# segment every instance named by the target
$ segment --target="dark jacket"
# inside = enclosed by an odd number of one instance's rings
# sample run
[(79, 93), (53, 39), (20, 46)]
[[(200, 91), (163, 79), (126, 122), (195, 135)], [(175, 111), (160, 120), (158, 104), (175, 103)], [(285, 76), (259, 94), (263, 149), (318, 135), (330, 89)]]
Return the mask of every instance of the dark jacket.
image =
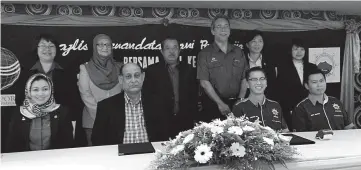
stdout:
[[(118, 94), (103, 100), (98, 103), (97, 110), (97, 115), (94, 124), (92, 132), (92, 142), (94, 146), (104, 145), (108, 145), (121, 144), (123, 141), (125, 129), (125, 103), (124, 92)], [(144, 119), (149, 141), (151, 142), (155, 141), (159, 141), (157, 138), (155, 129), (157, 125), (154, 121), (150, 111), (149, 110), (149, 106), (144, 100), (144, 96), (142, 93), (142, 99)]]
[(143, 89), (148, 103), (151, 103), (149, 107), (152, 111), (152, 115), (157, 117), (160, 128), (158, 133), (161, 135), (161, 140), (167, 140), (171, 137), (173, 137), (181, 131), (189, 129), (193, 127), (197, 111), (198, 87), (196, 76), (196, 70), (190, 65), (186, 63), (181, 63), (177, 65), (179, 72), (179, 112), (175, 115), (173, 114), (174, 106), (174, 95), (173, 88), (168, 69), (164, 61), (152, 65), (147, 68), (146, 71)]
[[(73, 147), (73, 129), (70, 117), (68, 114), (68, 108), (61, 106), (56, 110), (49, 113), (50, 115), (51, 138), (50, 145), (50, 149), (54, 149), (67, 148)], [(24, 116), (20, 112), (20, 106), (14, 108), (12, 118), (10, 123), (9, 130), (5, 152), (13, 152), (30, 151), (29, 140), (30, 129), (32, 120)]]
[[(275, 90), (274, 89), (278, 88), (277, 86), (276, 77), (277, 79), (277, 74), (276, 69), (278, 72), (278, 68), (268, 60), (271, 60), (264, 57), (262, 53), (262, 61), (261, 59), (262, 66), (262, 70), (263, 68), (265, 72), (267, 77), (267, 87), (265, 91), (265, 93), (266, 97), (272, 100), (276, 100), (277, 98), (277, 94)], [(246, 54), (247, 65), (248, 64), (249, 66), (249, 61), (248, 54)], [(247, 91), (246, 98), (249, 94), (249, 88)]]
[[(298, 75), (297, 71), (291, 59), (284, 64), (279, 66), (278, 71), (277, 83), (278, 85), (277, 91), (279, 99), (278, 99), (283, 111), (285, 118), (286, 121), (288, 125), (289, 129), (292, 129), (291, 120), (291, 115), (290, 113), (300, 101), (307, 97), (309, 92), (301, 82)], [(312, 64), (307, 62), (304, 62), (304, 66), (303, 70), (304, 74), (306, 70), (313, 65)]]

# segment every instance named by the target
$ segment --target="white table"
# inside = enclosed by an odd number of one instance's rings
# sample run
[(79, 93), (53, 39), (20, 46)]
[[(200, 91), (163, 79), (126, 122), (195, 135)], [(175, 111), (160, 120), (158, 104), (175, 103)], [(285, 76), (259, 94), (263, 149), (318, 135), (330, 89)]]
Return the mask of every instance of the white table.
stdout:
[[(133, 170), (140, 170), (149, 169), (150, 162), (155, 158), (154, 153), (123, 156), (118, 156), (117, 149), (117, 145), (110, 145), (108, 146), (87, 147), (79, 148), (63, 149), (39, 151), (11, 153), (2, 154), (1, 165), (1, 170), (14, 169), (34, 169), (38, 170), (42, 169), (47, 170), (54, 169), (70, 170), (70, 169), (93, 170), (114, 170), (118, 169)], [(321, 141), (314, 139), (316, 132), (299, 132), (294, 134), (316, 141), (316, 144), (308, 145), (300, 145), (296, 146), (301, 155), (297, 156), (297, 160), (287, 163), (289, 170), (329, 170), (333, 169), (356, 170), (361, 170), (361, 129), (354, 130), (334, 131), (334, 135), (332, 139), (327, 141)], [(154, 149), (162, 149), (160, 142), (153, 142)], [(276, 169), (287, 169), (280, 165), (276, 165)], [(210, 169), (209, 167), (201, 167), (197, 169)], [(213, 170), (218, 168), (212, 167)]]

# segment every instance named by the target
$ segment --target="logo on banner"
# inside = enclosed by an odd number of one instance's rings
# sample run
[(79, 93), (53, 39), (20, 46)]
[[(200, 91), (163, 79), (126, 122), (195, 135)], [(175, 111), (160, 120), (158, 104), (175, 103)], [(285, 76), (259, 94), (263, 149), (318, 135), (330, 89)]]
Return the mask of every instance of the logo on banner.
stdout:
[(20, 68), (20, 64), (16, 56), (9, 50), (5, 48), (1, 47), (1, 68), (0, 66), (1, 74), (1, 91), (10, 87), (15, 83), (18, 78), (20, 74), (21, 69)]

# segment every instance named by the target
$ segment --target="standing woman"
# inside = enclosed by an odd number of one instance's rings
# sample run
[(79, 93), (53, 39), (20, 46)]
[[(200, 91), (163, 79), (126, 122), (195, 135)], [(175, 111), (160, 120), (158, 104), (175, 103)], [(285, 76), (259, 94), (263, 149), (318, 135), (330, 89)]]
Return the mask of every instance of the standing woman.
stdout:
[(26, 81), (34, 74), (39, 73), (43, 73), (51, 79), (54, 84), (54, 97), (56, 101), (60, 104), (66, 104), (70, 102), (65, 102), (69, 99), (66, 97), (68, 86), (69, 88), (67, 81), (63, 81), (66, 79), (66, 74), (64, 70), (58, 63), (54, 61), (56, 57), (60, 53), (58, 44), (52, 36), (45, 34), (43, 34), (38, 36), (35, 40), (33, 51), (35, 58), (36, 62), (30, 69), (22, 68), (21, 74), (17, 83), (17, 89), (20, 89), (16, 93), (16, 102), (17, 106), (21, 105), (25, 98), (23, 89), (24, 89)]
[(78, 84), (79, 89), (81, 97), (85, 105), (83, 110), (82, 121), (82, 127), (84, 128), (87, 138), (88, 146), (92, 145), (91, 141), (91, 137), (93, 125), (95, 120), (97, 108), (97, 103), (104, 99), (108, 98), (117, 94), (121, 92), (122, 87), (119, 78), (119, 73), (120, 69), (119, 64), (115, 62), (113, 58), (112, 47), (112, 42), (109, 36), (102, 34), (98, 34), (93, 40), (93, 55), (89, 62), (84, 64), (80, 65), (80, 70)]
[(305, 88), (303, 80), (304, 80), (304, 75), (305, 71), (309, 69), (313, 65), (308, 62), (307, 48), (301, 39), (292, 39), (292, 42), (290, 50), (291, 54), (292, 55), (288, 56), (284, 64), (280, 65), (277, 79), (278, 87), (278, 94), (280, 97), (279, 101), (283, 111), (285, 120), (289, 128), (289, 129), (293, 129), (292, 125), (291, 116), (291, 112), (296, 106), (300, 102), (308, 96), (308, 90)]
[(53, 94), (53, 84), (50, 78), (43, 74), (38, 73), (31, 76), (26, 83), (25, 94), (25, 98), (22, 105), (15, 107), (11, 121), (9, 135), (7, 139), (6, 152), (15, 152), (28, 151), (52, 149), (65, 148), (73, 147), (73, 129), (67, 107), (56, 103)]
[[(264, 93), (269, 99), (276, 100), (276, 95), (275, 90), (276, 86), (277, 68), (272, 62), (269, 62), (272, 60), (272, 56), (264, 55), (264, 43), (263, 34), (261, 31), (253, 30), (254, 31), (247, 32), (246, 39), (245, 37), (246, 46), (245, 50), (246, 58), (250, 68), (256, 67), (260, 67), (265, 71), (267, 79), (268, 86)], [(246, 97), (250, 93), (248, 89)]]

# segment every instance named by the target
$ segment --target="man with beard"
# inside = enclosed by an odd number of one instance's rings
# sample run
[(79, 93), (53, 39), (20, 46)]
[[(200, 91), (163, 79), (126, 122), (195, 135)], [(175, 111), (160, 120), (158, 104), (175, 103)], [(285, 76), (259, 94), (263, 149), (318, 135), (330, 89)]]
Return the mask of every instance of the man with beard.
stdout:
[(103, 100), (98, 103), (97, 114), (93, 128), (92, 137), (92, 141), (93, 145), (108, 145), (125, 143), (140, 143), (156, 141), (154, 133), (155, 132), (152, 128), (157, 126), (153, 123), (151, 113), (143, 99), (142, 91), (142, 87), (145, 75), (142, 69), (139, 65), (132, 63), (127, 63), (121, 67), (120, 71), (121, 75), (120, 79), (122, 82), (124, 91), (118, 94)]
[(273, 129), (278, 131), (287, 132), (289, 131), (283, 117), (282, 116), (282, 112), (281, 107), (278, 102), (266, 98), (264, 93), (267, 86), (267, 78), (265, 72), (262, 68), (258, 67), (254, 67), (246, 71), (246, 78), (250, 90), (250, 94), (248, 98), (236, 103), (232, 111), (235, 116), (239, 117), (245, 115), (249, 120), (253, 122), (257, 120), (264, 126), (268, 126)]
[(195, 69), (190, 65), (188, 63), (179, 61), (180, 45), (178, 41), (175, 38), (169, 37), (161, 42), (161, 53), (163, 57), (160, 62), (149, 66), (146, 70), (147, 77), (146, 75), (144, 82), (144, 87), (145, 99), (150, 105), (153, 117), (157, 117), (157, 125), (162, 126), (157, 133), (158, 137), (162, 140), (168, 140), (169, 138), (173, 138), (180, 132), (192, 128), (194, 123), (194, 118), (197, 112), (197, 85)]
[(220, 15), (214, 18), (211, 25), (211, 31), (214, 36), (214, 43), (208, 46), (198, 54), (197, 79), (200, 79), (200, 84), (203, 88), (206, 95), (203, 95), (202, 99), (203, 113), (201, 116), (200, 120), (205, 121), (210, 121), (215, 118), (220, 118), (224, 119), (229, 113), (234, 104), (238, 99), (242, 99), (245, 95), (247, 91), (245, 77), (245, 71), (249, 68), (244, 54), (241, 48), (229, 43), (228, 40), (231, 31), (229, 19), (226, 16)]
[(301, 132), (302, 131), (317, 131), (325, 129), (336, 130), (352, 129), (355, 128), (354, 124), (352, 123), (348, 114), (345, 110), (341, 102), (336, 98), (325, 94), (327, 84), (325, 74), (313, 64), (309, 68), (305, 73), (304, 79), (304, 84), (305, 88), (309, 91), (308, 97), (303, 100), (299, 103), (297, 105), (292, 113), (292, 117), (293, 131)]

